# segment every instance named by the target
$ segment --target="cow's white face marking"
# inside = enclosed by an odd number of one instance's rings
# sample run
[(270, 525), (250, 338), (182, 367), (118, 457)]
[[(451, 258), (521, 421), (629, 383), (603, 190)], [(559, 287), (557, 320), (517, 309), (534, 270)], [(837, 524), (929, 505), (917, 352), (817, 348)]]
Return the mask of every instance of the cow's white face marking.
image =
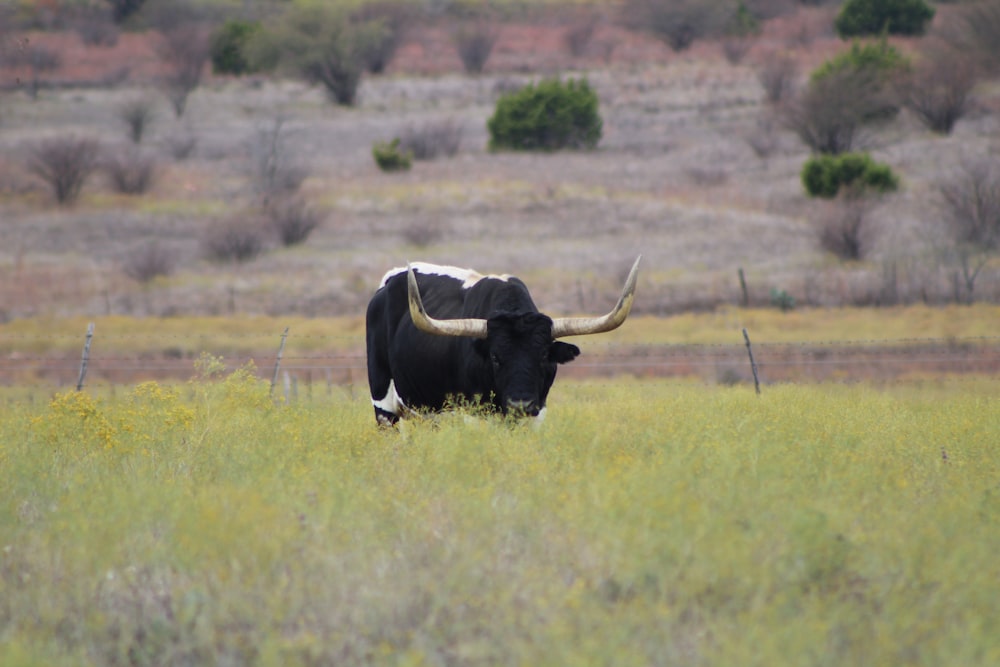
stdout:
[[(512, 277), (508, 274), (496, 275), (483, 275), (471, 269), (440, 265), (422, 262), (410, 263), (415, 272), (426, 275), (436, 275), (454, 278), (462, 283), (463, 289), (468, 289), (486, 277), (506, 282)], [(380, 287), (384, 286), (392, 276), (407, 272), (407, 267), (397, 267), (388, 271), (381, 280)]]
[(391, 414), (398, 416), (402, 416), (408, 409), (404, 402), (398, 394), (394, 384), (394, 380), (390, 380), (389, 386), (385, 396), (381, 399), (372, 399), (373, 406)]

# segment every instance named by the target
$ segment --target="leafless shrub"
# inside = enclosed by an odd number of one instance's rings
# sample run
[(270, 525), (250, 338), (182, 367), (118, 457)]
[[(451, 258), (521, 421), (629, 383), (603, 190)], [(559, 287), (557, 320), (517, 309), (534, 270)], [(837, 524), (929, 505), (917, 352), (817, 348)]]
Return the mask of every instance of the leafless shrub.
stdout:
[(177, 258), (175, 253), (163, 247), (155, 241), (144, 244), (130, 252), (122, 267), (123, 272), (129, 277), (145, 285), (158, 277), (171, 275), (176, 268)]
[(134, 147), (129, 147), (105, 158), (104, 168), (115, 191), (122, 194), (136, 195), (146, 193), (152, 185), (156, 174), (156, 160), (151, 156), (143, 153)]
[(602, 20), (600, 15), (596, 12), (588, 12), (585, 16), (573, 22), (563, 35), (563, 41), (568, 51), (573, 57), (580, 58), (586, 55), (593, 41), (596, 32)]
[(798, 72), (798, 61), (791, 53), (783, 51), (771, 51), (763, 56), (756, 69), (758, 80), (763, 88), (765, 95), (765, 100), (772, 105), (778, 105), (790, 97), (794, 93)]
[(402, 153), (411, 152), (414, 160), (431, 160), (443, 155), (449, 157), (454, 156), (460, 147), (463, 130), (462, 125), (451, 118), (428, 123), (418, 126), (409, 125), (401, 131), (399, 149)]
[(155, 109), (152, 101), (146, 97), (136, 97), (122, 104), (118, 109), (118, 117), (127, 126), (129, 139), (136, 144), (140, 143), (147, 128), (155, 116)]
[(1000, 73), (1000, 51), (997, 47), (1000, 42), (1000, 3), (995, 0), (980, 0), (973, 2), (965, 3), (956, 8), (950, 15), (950, 20), (945, 20), (935, 32), (940, 35), (957, 50), (972, 58), (983, 74), (987, 76), (995, 76)]
[(977, 277), (991, 256), (1000, 251), (1000, 170), (995, 163), (986, 159), (979, 159), (964, 162), (957, 173), (939, 186), (943, 212), (943, 221), (947, 225), (962, 274), (968, 297), (971, 301)]
[(3, 62), (9, 67), (16, 67), (26, 68), (30, 75), (26, 81), (26, 89), (31, 99), (37, 99), (38, 93), (42, 85), (43, 75), (60, 67), (62, 63), (60, 55), (55, 51), (43, 45), (25, 40), (11, 40), (2, 51)]
[(270, 226), (276, 233), (282, 245), (291, 246), (304, 242), (308, 237), (323, 221), (323, 214), (315, 208), (309, 206), (303, 199), (296, 197), (282, 199), (272, 203), (266, 207), (266, 213)]
[(186, 131), (170, 134), (165, 140), (167, 148), (171, 156), (176, 160), (180, 161), (188, 159), (194, 152), (197, 145), (197, 138), (193, 133)]
[(733, 65), (737, 65), (742, 62), (752, 46), (754, 42), (754, 38), (747, 35), (725, 35), (721, 43), (723, 54), (727, 61)]
[(146, 0), (105, 0), (110, 5), (112, 18), (115, 23), (122, 23), (131, 17), (141, 9)]
[(772, 155), (777, 148), (778, 144), (778, 136), (774, 121), (769, 118), (762, 118), (757, 121), (754, 129), (749, 131), (744, 134), (744, 140), (754, 153), (760, 160), (765, 161)]
[(285, 126), (285, 119), (279, 116), (274, 119), (270, 125), (258, 128), (250, 143), (252, 177), (255, 190), (260, 199), (265, 203), (274, 198), (284, 197), (296, 193), (308, 175), (308, 170), (297, 162), (288, 148), (289, 131)]
[(118, 43), (119, 35), (119, 30), (112, 19), (111, 13), (106, 9), (99, 7), (83, 7), (76, 12), (72, 19), (74, 29), (86, 46), (113, 47)]
[(890, 117), (893, 101), (888, 97), (889, 92), (880, 73), (863, 70), (842, 70), (812, 79), (806, 89), (780, 107), (780, 115), (787, 128), (795, 132), (806, 145), (816, 152), (835, 154), (851, 150), (855, 145), (862, 127)]
[(972, 100), (971, 93), (978, 80), (973, 62), (963, 53), (954, 49), (939, 47), (928, 53), (909, 73), (902, 84), (902, 96), (904, 105), (931, 131), (941, 134), (949, 134), (957, 121), (968, 113)]
[(461, 60), (465, 71), (470, 74), (477, 74), (483, 71), (500, 33), (497, 23), (488, 19), (470, 19), (459, 24), (452, 32), (452, 41)]
[(351, 22), (361, 24), (377, 22), (384, 28), (378, 35), (367, 43), (365, 57), (368, 71), (376, 74), (383, 72), (392, 59), (403, 40), (407, 29), (416, 18), (415, 5), (404, 0), (373, 0), (362, 4), (352, 13)]
[(874, 198), (854, 192), (845, 192), (830, 202), (826, 202), (817, 208), (819, 215), (817, 220), (820, 246), (825, 250), (844, 260), (861, 260), (869, 253), (872, 241), (872, 213)]
[(162, 31), (162, 40), (158, 49), (159, 56), (165, 65), (167, 71), (162, 80), (163, 89), (168, 98), (177, 117), (182, 116), (186, 108), (188, 97), (200, 84), (203, 71), (210, 58), (211, 50), (211, 30), (208, 26), (194, 20), (189, 20), (170, 25)]
[(101, 147), (97, 141), (91, 138), (59, 137), (43, 141), (29, 150), (27, 167), (30, 172), (40, 178), (50, 186), (57, 202), (61, 205), (70, 205), (74, 203), (86, 181), (97, 166), (101, 155)]
[(213, 261), (243, 263), (253, 260), (265, 250), (265, 224), (256, 216), (246, 212), (214, 220), (207, 227), (201, 241), (202, 248), (206, 256)]
[(678, 52), (687, 49), (695, 40), (718, 34), (722, 29), (728, 16), (729, 8), (725, 4), (709, 0), (626, 0), (622, 8), (622, 21), (625, 26), (650, 33)]
[(406, 223), (401, 232), (402, 236), (407, 243), (420, 248), (426, 247), (441, 240), (444, 236), (444, 231), (438, 222), (431, 220), (411, 220)]
[(696, 185), (702, 187), (715, 187), (726, 183), (729, 177), (728, 173), (723, 169), (719, 167), (691, 167), (686, 170), (687, 177)]

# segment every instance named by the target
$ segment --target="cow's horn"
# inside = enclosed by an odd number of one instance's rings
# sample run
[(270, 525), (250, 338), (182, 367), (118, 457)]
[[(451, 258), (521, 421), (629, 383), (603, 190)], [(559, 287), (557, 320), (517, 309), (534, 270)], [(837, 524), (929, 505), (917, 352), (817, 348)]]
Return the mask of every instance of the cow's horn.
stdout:
[(414, 272), (409, 263), (407, 267), (408, 275), (408, 297), (410, 313), (415, 326), (422, 331), (430, 334), (452, 336), (461, 336), (479, 338), (487, 338), (487, 320), (474, 318), (438, 320), (428, 315), (422, 301)]
[(558, 318), (553, 321), (552, 334), (554, 338), (578, 335), (595, 334), (610, 331), (620, 326), (626, 319), (633, 304), (639, 264), (641, 259), (641, 254), (632, 266), (618, 303), (612, 311), (601, 317), (565, 318)]

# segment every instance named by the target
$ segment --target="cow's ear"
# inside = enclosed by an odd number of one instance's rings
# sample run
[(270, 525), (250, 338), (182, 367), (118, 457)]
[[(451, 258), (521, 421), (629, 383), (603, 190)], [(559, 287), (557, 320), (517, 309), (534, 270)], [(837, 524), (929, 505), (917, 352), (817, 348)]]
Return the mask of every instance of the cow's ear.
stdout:
[(580, 354), (580, 349), (575, 345), (559, 341), (552, 343), (549, 353), (550, 360), (558, 364), (562, 364), (570, 362)]

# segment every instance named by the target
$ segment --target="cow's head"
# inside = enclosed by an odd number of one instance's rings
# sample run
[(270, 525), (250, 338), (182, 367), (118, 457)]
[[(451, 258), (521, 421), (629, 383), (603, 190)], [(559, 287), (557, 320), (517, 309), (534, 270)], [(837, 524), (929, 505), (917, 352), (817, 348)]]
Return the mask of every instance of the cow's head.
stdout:
[(555, 377), (558, 364), (570, 362), (581, 352), (577, 346), (559, 341), (560, 337), (601, 333), (615, 329), (625, 321), (633, 303), (640, 256), (633, 265), (618, 302), (612, 311), (601, 317), (565, 318), (552, 319), (538, 312), (496, 314), (487, 319), (472, 318), (439, 320), (428, 315), (422, 302), (413, 269), (408, 267), (408, 287), (410, 314), (417, 328), (427, 333), (438, 335), (471, 337), (477, 339), (472, 347), (488, 364), (494, 383), (494, 403), (501, 411), (535, 416), (544, 408), (547, 395)]

